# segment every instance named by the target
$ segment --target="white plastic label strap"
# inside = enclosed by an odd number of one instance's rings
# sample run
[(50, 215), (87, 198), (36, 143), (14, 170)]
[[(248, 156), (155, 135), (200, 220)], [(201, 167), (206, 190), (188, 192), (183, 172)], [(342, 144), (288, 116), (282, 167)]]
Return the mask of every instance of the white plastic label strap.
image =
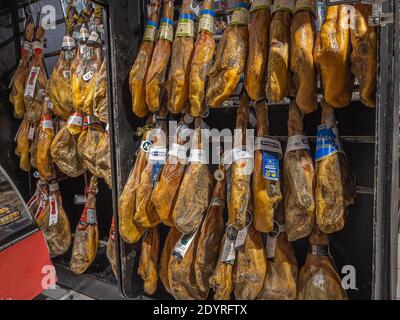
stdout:
[(89, 224), (95, 224), (97, 223), (96, 210), (97, 209), (88, 208), (86, 214), (86, 222)]
[(240, 2), (239, 2), (234, 11), (230, 22), (229, 25), (248, 25), (249, 21), (249, 15), (248, 4)]
[(33, 66), (30, 71), (25, 89), (24, 96), (28, 96), (32, 98), (34, 97), (35, 90), (36, 84), (40, 70), (40, 67), (37, 67)]
[(176, 36), (179, 37), (193, 37), (194, 35), (194, 25), (193, 16), (190, 14), (181, 14), (179, 20), (179, 21), (176, 32)]
[(182, 235), (178, 242), (173, 250), (172, 255), (176, 256), (179, 260), (182, 260), (184, 257), (191, 244), (197, 233), (197, 230), (191, 234)]
[(267, 234), (266, 249), (266, 251), (267, 259), (271, 259), (275, 257), (276, 247), (276, 242), (278, 237), (280, 233), (285, 232), (285, 225), (280, 224), (276, 221), (274, 221), (274, 230), (271, 232)]
[(149, 161), (152, 163), (164, 163), (166, 157), (167, 151), (167, 150), (165, 147), (161, 146), (153, 146), (150, 148)]
[(32, 45), (33, 50), (38, 53), (42, 53), (40, 52), (43, 51), (43, 43), (40, 41), (34, 41)]
[(243, 228), (239, 230), (238, 229), (237, 236), (235, 242), (235, 248), (238, 248), (244, 245), (248, 233), (248, 229), (250, 225), (252, 222), (252, 215), (249, 211), (248, 216), (247, 225)]
[(291, 13), (293, 13), (295, 6), (295, 1), (293, 0), (275, 0), (272, 9), (272, 13), (274, 13), (277, 11), (282, 10), (287, 11)]
[(295, 5), (294, 14), (299, 11), (303, 10), (307, 10), (312, 12), (314, 15), (315, 17), (316, 13), (316, 4), (315, 0), (297, 0)]
[(54, 225), (58, 223), (58, 220), (59, 210), (56, 195), (56, 193), (52, 192), (50, 195), (49, 199), (50, 205), (49, 225), (50, 226)]
[(168, 153), (169, 155), (174, 156), (182, 160), (186, 161), (187, 159), (187, 147), (186, 145), (182, 145), (175, 143), (173, 143)]
[(233, 161), (235, 162), (239, 160), (246, 159), (252, 159), (253, 157), (253, 153), (248, 150), (247, 150), (246, 146), (240, 146), (233, 149)]
[(152, 21), (148, 21), (146, 27), (145, 32), (143, 37), (143, 41), (151, 41), (151, 42), (155, 41), (156, 37), (158, 24), (157, 23)]
[(106, 132), (110, 131), (109, 130), (109, 123), (107, 123), (105, 129)]
[(295, 136), (290, 136), (288, 139), (286, 150), (285, 152), (288, 152), (298, 150), (310, 150), (310, 149), (307, 137), (303, 135), (293, 135)]
[(262, 9), (270, 9), (270, 8), (272, 5), (272, 0), (253, 0), (250, 12), (251, 12)]
[(160, 35), (160, 39), (169, 40), (167, 41), (173, 42), (173, 21), (165, 17), (161, 19)]
[(74, 113), (68, 120), (68, 125), (73, 125), (82, 126), (83, 124), (83, 117), (82, 115), (78, 113)]
[(53, 129), (53, 121), (52, 117), (48, 115), (44, 115), (41, 122), (42, 128), (43, 129)]
[(54, 192), (59, 190), (59, 186), (58, 183), (51, 183), (53, 184), (49, 184), (49, 190), (50, 192)]
[(63, 37), (62, 48), (65, 49), (70, 49), (75, 47), (76, 46), (75, 41), (71, 36), (66, 35), (66, 36)]
[(31, 123), (29, 127), (28, 138), (28, 140), (33, 141), (35, 136), (35, 131), (36, 125), (35, 123)]
[(207, 164), (206, 152), (202, 149), (191, 149), (189, 160), (189, 162), (195, 162), (205, 164)]
[(215, 14), (213, 10), (201, 10), (200, 13), (199, 32), (203, 30), (213, 33), (214, 29), (214, 20)]
[(226, 232), (226, 237), (224, 243), (223, 250), (221, 258), (221, 262), (230, 263), (234, 263), (236, 257), (235, 244), (237, 234), (237, 230), (231, 225), (229, 225)]
[(255, 142), (255, 150), (260, 150), (267, 151), (278, 154), (278, 155), (281, 160), (282, 156), (282, 152), (281, 143), (277, 140), (271, 137), (256, 137)]
[(23, 48), (22, 46), (23, 51), (25, 51), (30, 54), (32, 53), (32, 43), (28, 41), (24, 41), (23, 44)]

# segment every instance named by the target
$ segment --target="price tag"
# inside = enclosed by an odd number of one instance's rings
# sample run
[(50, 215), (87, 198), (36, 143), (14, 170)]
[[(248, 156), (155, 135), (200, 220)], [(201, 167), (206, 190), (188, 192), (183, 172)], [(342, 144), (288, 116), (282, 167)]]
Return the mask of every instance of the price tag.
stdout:
[(96, 209), (90, 208), (88, 208), (86, 214), (86, 222), (89, 224), (97, 224), (97, 222)]
[(75, 195), (74, 198), (74, 204), (77, 205), (81, 205), (85, 204), (87, 200), (86, 195)]
[(94, 76), (94, 72), (91, 70), (89, 71), (82, 76), (82, 79), (87, 82)]
[(245, 146), (240, 146), (233, 149), (233, 161), (235, 162), (239, 160), (246, 159), (251, 159), (253, 158), (253, 154), (251, 151), (247, 150), (247, 147)]
[(266, 253), (267, 259), (272, 259), (275, 257), (276, 247), (276, 243), (278, 236), (276, 235), (272, 236), (269, 234), (267, 235), (266, 248)]
[(25, 97), (29, 96), (29, 97), (33, 98), (34, 96), (36, 84), (40, 70), (40, 67), (32, 66), (32, 67), (29, 74), (27, 83), (25, 89), (24, 95)]
[(151, 146), (150, 151), (149, 157), (149, 161), (152, 163), (164, 163), (166, 157), (167, 151), (167, 150), (165, 147), (161, 146)]
[(49, 222), (49, 226), (51, 226), (56, 224), (58, 223), (59, 207), (58, 209), (57, 197), (55, 192), (52, 192), (49, 197), (50, 207)]
[(226, 232), (226, 237), (224, 243), (221, 259), (221, 262), (234, 264), (235, 259), (236, 257), (235, 242), (237, 234), (237, 230), (231, 225), (229, 225)]
[(49, 115), (45, 115), (42, 117), (41, 126), (42, 124), (42, 129), (53, 129), (53, 120), (51, 116)]
[(28, 138), (29, 141), (33, 141), (35, 136), (35, 134), (36, 124), (34, 123), (30, 123), (29, 127)]
[(295, 135), (290, 137), (289, 136), (287, 144), (286, 151), (287, 152), (298, 150), (310, 150), (310, 149), (307, 137), (302, 135)]
[(69, 79), (71, 75), (71, 71), (69, 70), (64, 70), (63, 72), (63, 76), (65, 79)]
[(197, 233), (197, 230), (191, 234), (182, 235), (178, 242), (173, 250), (172, 255), (176, 257), (180, 260), (182, 260), (184, 257), (191, 244)]
[(181, 14), (180, 17), (176, 32), (176, 36), (179, 37), (193, 37), (194, 35), (194, 25), (193, 16), (190, 14)]

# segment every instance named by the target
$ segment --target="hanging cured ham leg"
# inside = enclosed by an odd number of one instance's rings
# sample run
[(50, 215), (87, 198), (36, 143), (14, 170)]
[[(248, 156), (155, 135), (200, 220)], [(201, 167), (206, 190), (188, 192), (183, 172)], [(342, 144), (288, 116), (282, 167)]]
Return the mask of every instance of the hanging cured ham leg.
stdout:
[(25, 84), (30, 72), (30, 61), (32, 53), (32, 42), (34, 35), (34, 29), (35, 27), (33, 22), (28, 22), (25, 28), (24, 39), (23, 45), (21, 51), (21, 59), (18, 67), (13, 77), (11, 90), (10, 97), (10, 101), (14, 106), (14, 116), (19, 119), (22, 119), (25, 113), (25, 103), (24, 98)]
[(251, 100), (257, 101), (265, 96), (265, 74), (268, 61), (269, 39), (271, 17), (270, 8), (273, 0), (264, 0), (260, 1), (253, 1), (251, 9), (251, 17), (249, 29), (249, 52), (248, 52), (244, 84), (246, 91)]
[(376, 88), (377, 66), (377, 34), (376, 27), (370, 26), (367, 21), (372, 14), (372, 5), (355, 3), (354, 5), (356, 17), (355, 18), (356, 27), (351, 29), (351, 40), (352, 46), (351, 61), (352, 65), (351, 66), (352, 71), (359, 83), (360, 89), (360, 100), (368, 107), (376, 107)]
[(76, 274), (82, 274), (88, 269), (95, 259), (97, 254), (97, 250), (99, 245), (99, 235), (97, 221), (96, 208), (97, 178), (92, 175), (89, 186), (85, 191), (86, 195), (86, 203), (81, 217), (75, 232), (70, 266), (72, 271)]
[(296, 257), (292, 246), (288, 240), (285, 230), (283, 207), (281, 205), (275, 214), (275, 227), (273, 231), (268, 234), (266, 242), (267, 267), (266, 275), (263, 287), (257, 298), (260, 300), (294, 300), (296, 297), (298, 267)]
[(286, 230), (289, 240), (292, 241), (308, 236), (311, 232), (315, 223), (315, 204), (314, 200), (315, 180), (315, 175), (313, 159), (311, 158), (310, 149), (307, 138), (303, 132), (303, 120), (295, 102), (292, 101), (289, 108), (288, 129), (288, 134), (289, 138), (284, 159), (284, 164), (285, 188), (284, 197), (286, 221)]
[[(208, 160), (203, 146), (205, 143), (202, 139), (202, 135), (200, 126), (201, 118), (195, 118), (195, 130), (189, 163), (180, 186), (173, 213), (173, 220), (177, 229), (184, 234), (191, 234), (198, 228), (202, 221), (208, 207), (212, 191), (212, 178), (208, 166)], [(191, 189), (191, 193), (187, 191)]]
[(248, 8), (249, 0), (243, 0), (238, 4), (233, 13), (229, 27), (225, 31), (219, 43), (217, 50), (214, 64), (210, 69), (208, 73), (209, 81), (206, 97), (207, 103), (212, 107), (219, 107), (225, 100), (229, 98), (239, 83), (240, 77), (244, 71), (248, 49), (249, 42), (248, 25)]
[(138, 272), (144, 282), (144, 292), (150, 295), (154, 294), (157, 288), (158, 278), (158, 265), (159, 243), (159, 232), (157, 226), (148, 230), (142, 241), (141, 254), (139, 264)]
[[(280, 147), (280, 142), (268, 137), (269, 126), (268, 115), (268, 108), (266, 103), (263, 101), (256, 104), (257, 126), (256, 148), (254, 156), (254, 167), (252, 183), (253, 189), (254, 216), (253, 219), (255, 229), (261, 232), (270, 232), (273, 228), (274, 212), (282, 199), (281, 188), (279, 178), (279, 159), (277, 154), (265, 149), (265, 145), (275, 145)], [(266, 165), (271, 166), (269, 170), (264, 170)]]
[(290, 28), (294, 3), (293, 1), (285, 1), (275, 0), (272, 10), (272, 19), (270, 27), (270, 44), (268, 61), (266, 87), (266, 96), (270, 102), (280, 102), (289, 92), (290, 87), (289, 56), (290, 34)]
[(226, 180), (224, 171), (222, 165), (220, 165), (218, 173), (222, 175), (216, 183), (208, 211), (199, 231), (200, 235), (198, 241), (194, 268), (195, 272), (196, 282), (201, 291), (207, 292), (211, 287), (209, 283), (209, 279), (213, 275), (218, 259), (219, 247), (224, 234), (224, 218), (223, 216), (225, 204), (225, 196)]
[(249, 100), (246, 94), (244, 93), (241, 98), (239, 107), (237, 111), (236, 129), (235, 132), (234, 139), (233, 162), (230, 169), (230, 185), (228, 185), (227, 198), (229, 218), (229, 223), (233, 225), (235, 228), (240, 229), (246, 226), (247, 210), (251, 195), (250, 190), (251, 186), (250, 182), (252, 169), (252, 162), (251, 155), (246, 148), (246, 140), (247, 142), (246, 132), (249, 114)]
[(318, 67), (322, 77), (322, 84), (324, 97), (325, 101), (335, 108), (347, 107), (350, 103), (352, 95), (354, 78), (351, 73), (350, 68), (350, 48), (351, 44), (350, 37), (350, 14), (345, 5), (338, 5), (336, 6), (328, 6), (327, 8), (325, 21), (317, 37), (314, 53), (314, 60)]
[(153, 53), (151, 62), (148, 71), (146, 79), (146, 101), (149, 109), (152, 113), (160, 109), (161, 103), (161, 92), (163, 83), (165, 79), (166, 68), (170, 59), (173, 39), (173, 27), (174, 5), (173, 0), (164, 0), (164, 9), (163, 16), (161, 23), (159, 39), (156, 44)]
[(347, 300), (347, 296), (342, 286), (341, 280), (329, 252), (329, 240), (327, 235), (325, 234), (316, 226), (309, 240), (310, 246), (310, 250), (307, 255), (306, 261), (299, 273), (297, 300)]
[(200, 13), (199, 32), (195, 46), (191, 66), (189, 80), (189, 86), (190, 114), (194, 117), (200, 117), (206, 110), (205, 96), (206, 76), (211, 66), (215, 48), (215, 42), (213, 38), (214, 16), (213, 8), (214, 0), (204, 0), (202, 11)]
[(193, 50), (194, 48), (194, 24), (193, 17), (190, 12), (190, 6), (193, 0), (183, 0), (181, 12), (172, 49), (171, 64), (167, 85), (168, 89), (168, 110), (174, 114), (181, 113), (183, 110), (188, 98), (190, 68)]
[(148, 107), (146, 103), (146, 80), (148, 69), (149, 69), (154, 47), (154, 43), (156, 39), (157, 28), (158, 24), (160, 4), (161, 0), (151, 0), (151, 12), (145, 31), (139, 52), (131, 68), (129, 79), (130, 90), (132, 95), (132, 111), (139, 117), (145, 117), (148, 112)]
[(322, 124), (318, 127), (317, 140), (316, 165), (316, 191), (315, 195), (316, 207), (316, 220), (319, 227), (324, 233), (333, 233), (343, 228), (345, 223), (345, 211), (346, 207), (354, 202), (355, 194), (355, 185), (354, 176), (350, 169), (348, 160), (340, 145), (338, 132), (333, 108), (324, 100), (322, 102)]
[(301, 111), (307, 113), (313, 112), (317, 107), (317, 75), (313, 57), (313, 53), (315, 41), (315, 15), (316, 7), (315, 0), (307, 1), (297, 1), (291, 25), (291, 49), (290, 68), (293, 74), (293, 83), (296, 89), (296, 103)]
[(160, 259), (159, 270), (159, 276), (167, 292), (171, 294), (171, 289), (168, 278), (168, 267), (170, 258), (173, 250), (176, 244), (181, 237), (181, 233), (175, 228), (171, 227), (165, 240), (163, 248)]

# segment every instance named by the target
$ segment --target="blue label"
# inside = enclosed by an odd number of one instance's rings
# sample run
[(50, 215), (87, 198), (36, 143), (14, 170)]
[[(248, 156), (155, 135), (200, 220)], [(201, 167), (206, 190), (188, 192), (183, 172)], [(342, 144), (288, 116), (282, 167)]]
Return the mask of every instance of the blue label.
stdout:
[(152, 166), (152, 186), (154, 189), (154, 185), (158, 175), (161, 170), (161, 169), (163, 165), (162, 163), (154, 163)]
[(325, 125), (320, 125), (317, 130), (317, 134), (316, 153), (315, 160), (318, 161), (324, 158), (334, 154), (338, 152), (341, 148), (340, 149), (340, 145), (337, 144), (337, 140), (332, 128), (328, 128), (327, 129)]
[(157, 23), (152, 21), (148, 21), (147, 24), (149, 26), (151, 26), (157, 28), (158, 26), (158, 24)]
[(173, 21), (165, 17), (163, 17), (161, 21), (163, 23), (170, 24), (168, 25), (173, 25)]
[(194, 20), (192, 14), (180, 14), (179, 19), (182, 20)]
[(204, 15), (207, 14), (213, 16), (211, 17), (215, 17), (215, 14), (213, 10), (210, 10), (204, 9), (200, 11), (200, 15)]
[(279, 179), (279, 158), (277, 153), (267, 152), (269, 151), (263, 151), (263, 156), (262, 160), (263, 168), (263, 177), (268, 180), (278, 181)]
[(250, 7), (250, 5), (246, 3), (240, 2), (239, 2), (236, 7), (237, 8), (242, 8), (249, 9)]

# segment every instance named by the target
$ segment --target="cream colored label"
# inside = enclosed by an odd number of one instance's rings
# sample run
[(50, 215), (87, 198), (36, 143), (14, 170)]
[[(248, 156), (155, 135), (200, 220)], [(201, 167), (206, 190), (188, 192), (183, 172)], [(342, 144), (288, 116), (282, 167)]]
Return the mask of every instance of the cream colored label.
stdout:
[(250, 11), (251, 12), (261, 9), (270, 9), (270, 8), (272, 5), (272, 0), (253, 0), (252, 5)]
[(296, 3), (295, 7), (294, 12), (295, 13), (301, 10), (306, 10), (311, 11), (315, 16), (316, 14), (316, 4), (315, 0), (297, 0)]
[(160, 28), (160, 39), (162, 39), (167, 40), (173, 42), (173, 26), (166, 23), (163, 23)]
[(155, 41), (156, 38), (157, 28), (153, 26), (149, 25), (147, 25), (145, 31), (143, 38), (143, 41), (151, 41), (151, 42)]
[(236, 8), (233, 13), (231, 21), (229, 25), (248, 25), (249, 21), (249, 11), (245, 8), (239, 7), (241, 8)]
[(214, 27), (214, 17), (208, 14), (203, 14), (200, 19), (199, 26), (199, 31), (203, 30), (213, 33)]
[(178, 24), (176, 32), (176, 36), (179, 37), (193, 37), (194, 35), (194, 22), (192, 21), (180, 21)]
[(272, 13), (273, 13), (280, 10), (288, 11), (292, 13), (293, 13), (295, 6), (295, 1), (293, 0), (275, 0), (272, 9)]

